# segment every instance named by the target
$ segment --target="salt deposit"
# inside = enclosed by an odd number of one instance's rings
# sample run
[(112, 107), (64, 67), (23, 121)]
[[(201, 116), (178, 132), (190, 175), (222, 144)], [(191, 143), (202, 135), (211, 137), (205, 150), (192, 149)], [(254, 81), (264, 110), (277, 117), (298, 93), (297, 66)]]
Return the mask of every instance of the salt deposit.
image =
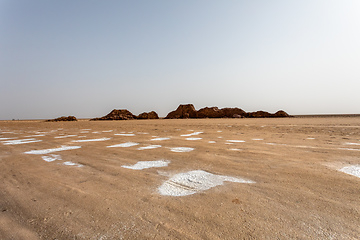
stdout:
[(257, 141), (261, 141), (265, 139), (259, 139), (255, 138), (251, 140)]
[(65, 135), (63, 136), (57, 136), (53, 138), (63, 138), (74, 137), (78, 135)]
[(128, 133), (118, 133), (120, 134), (115, 134), (113, 135), (126, 136), (135, 136), (135, 134), (131, 133), (126, 134)]
[(169, 149), (173, 152), (189, 152), (194, 150), (194, 148), (186, 147), (173, 147), (175, 148), (171, 148)]
[(207, 143), (217, 143), (214, 141), (210, 141)]
[(236, 143), (242, 143), (246, 141), (242, 140), (226, 140), (227, 142)]
[(42, 159), (47, 162), (51, 162), (57, 160), (62, 160), (61, 156), (59, 155), (52, 154), (49, 156), (42, 156)]
[(337, 149), (343, 150), (356, 151), (360, 151), (360, 149), (348, 148), (339, 148)]
[(72, 161), (67, 161), (62, 164), (64, 165), (71, 166), (82, 167), (83, 165), (71, 162)]
[[(198, 135), (204, 132), (195, 132), (188, 134), (184, 134), (180, 136), (187, 136), (185, 137), (190, 136)], [(189, 131), (190, 131), (190, 130), (189, 129)], [(193, 131), (193, 130), (192, 129), (192, 131)]]
[(125, 143), (114, 145), (108, 146), (106, 146), (110, 148), (115, 147), (130, 147), (134, 146), (139, 145), (139, 143), (131, 142), (127, 142)]
[(101, 131), (104, 133), (112, 132), (114, 130), (104, 130), (106, 131)]
[(360, 143), (355, 143), (348, 142), (344, 143), (344, 145), (360, 145)]
[(0, 140), (6, 140), (13, 139), (15, 138), (0, 138)]
[(340, 169), (339, 170), (339, 171), (355, 176), (359, 178), (360, 178), (360, 165), (350, 165), (352, 166), (347, 166)]
[(255, 183), (252, 181), (246, 180), (244, 179), (226, 176), (212, 174), (202, 170), (195, 170), (184, 173), (180, 173), (175, 175), (161, 185), (158, 190), (161, 195), (172, 196), (185, 196), (193, 194), (210, 189), (211, 188), (221, 185), (223, 185), (224, 181), (234, 182), (239, 183)]
[(150, 140), (152, 141), (159, 141), (168, 140), (171, 138), (167, 137), (162, 137), (164, 138), (154, 138)]
[(203, 138), (186, 138), (186, 140), (201, 140)]
[(112, 139), (110, 138), (100, 138), (96, 139), (90, 139), (78, 140), (74, 140), (71, 142), (87, 142), (100, 141), (104, 141)]
[(78, 149), (82, 147), (80, 146), (62, 146), (58, 148), (49, 149), (37, 150), (33, 150), (25, 152), (27, 154), (46, 154), (59, 151), (69, 150)]
[(151, 168), (156, 167), (154, 168), (162, 167), (166, 167), (171, 162), (167, 160), (159, 160), (157, 161), (140, 161), (138, 162), (134, 165), (128, 166), (124, 165), (121, 167), (136, 170), (141, 170), (149, 168)]
[(228, 150), (235, 151), (242, 151), (242, 149), (232, 148)]
[(149, 146), (139, 147), (138, 150), (143, 150), (154, 149), (159, 148), (162, 146), (160, 145), (147, 145)]
[(305, 138), (309, 140), (314, 140), (316, 138), (308, 137), (310, 138)]
[(5, 145), (15, 145), (24, 144), (37, 142), (41, 142), (43, 140), (39, 140), (32, 138), (28, 138), (30, 139), (23, 139), (11, 140), (3, 141), (2, 143)]

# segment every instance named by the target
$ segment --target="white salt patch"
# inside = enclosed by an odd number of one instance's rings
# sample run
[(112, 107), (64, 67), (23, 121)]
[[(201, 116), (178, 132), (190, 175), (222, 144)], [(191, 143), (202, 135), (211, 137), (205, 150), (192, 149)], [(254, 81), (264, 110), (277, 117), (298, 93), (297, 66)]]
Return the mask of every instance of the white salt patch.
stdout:
[(91, 133), (95, 134), (99, 134), (101, 132), (95, 131)]
[(130, 147), (134, 146), (139, 145), (139, 143), (131, 142), (127, 142), (125, 143), (114, 145), (108, 146), (106, 146), (110, 148), (113, 147)]
[(16, 138), (0, 138), (0, 140), (5, 140), (14, 139)]
[(346, 142), (348, 143), (344, 143), (344, 145), (360, 145), (360, 143), (354, 143)]
[(160, 145), (150, 145), (143, 147), (139, 147), (138, 150), (143, 150), (154, 149), (159, 148), (162, 146)]
[(104, 141), (112, 139), (110, 138), (100, 138), (96, 139), (90, 139), (78, 140), (74, 140), (71, 142), (87, 142), (100, 141)]
[(137, 132), (137, 134), (144, 134), (145, 135), (150, 133), (144, 132)]
[(219, 138), (218, 136), (219, 139), (224, 138), (220, 136)]
[(261, 141), (265, 139), (255, 139), (257, 138), (251, 140), (257, 141)]
[(89, 133), (89, 131), (81, 131), (80, 133), (84, 134), (85, 133)]
[(71, 166), (82, 167), (83, 165), (71, 162), (72, 161), (67, 161), (62, 164), (64, 165)]
[(53, 138), (63, 138), (74, 137), (78, 135), (65, 135), (63, 136), (57, 136)]
[(210, 189), (211, 188), (221, 185), (223, 185), (224, 181), (234, 182), (239, 183), (255, 183), (255, 182), (239, 178), (232, 177), (212, 174), (202, 170), (195, 170), (184, 173), (180, 173), (175, 175), (161, 185), (158, 190), (161, 195), (172, 196), (185, 196), (193, 194)]
[(132, 134), (121, 133), (119, 134), (115, 134), (113, 135), (126, 136), (135, 136), (135, 134), (130, 133)]
[(150, 140), (152, 141), (159, 141), (168, 140), (171, 138), (166, 137), (162, 137), (164, 138), (154, 138)]
[(37, 140), (33, 138), (28, 138), (30, 139), (25, 139), (11, 140), (3, 141), (2, 143), (5, 145), (15, 145), (24, 144), (37, 142), (41, 142), (43, 140)]
[[(198, 135), (204, 132), (195, 132), (193, 133), (180, 135), (183, 136), (191, 136)], [(193, 131), (192, 129), (191, 131)], [(189, 131), (190, 131), (190, 130), (189, 129)]]
[(316, 138), (308, 137), (310, 138), (305, 138), (309, 140), (314, 140)]
[(242, 151), (242, 149), (233, 148), (231, 149), (228, 150), (235, 151)]
[(37, 150), (33, 150), (25, 152), (27, 154), (46, 154), (59, 151), (69, 150), (78, 149), (82, 147), (80, 146), (62, 146), (58, 148), (49, 149)]
[(201, 140), (203, 138), (186, 138), (186, 140)]
[(124, 165), (121, 167), (135, 170), (142, 170), (144, 169), (156, 167), (156, 168), (161, 167), (166, 167), (171, 162), (167, 160), (159, 160), (157, 161), (140, 161), (138, 162), (134, 165), (128, 166)]
[(173, 147), (175, 148), (171, 148), (169, 149), (173, 152), (189, 152), (194, 150), (194, 148), (186, 147)]
[(360, 178), (360, 165), (350, 165), (352, 166), (347, 166), (340, 169), (339, 170), (339, 171), (355, 176), (359, 178)]
[(219, 132), (223, 132), (220, 130), (218, 131), (217, 132), (221, 133)]
[(42, 159), (47, 162), (51, 162), (57, 160), (62, 160), (61, 156), (59, 155), (52, 154), (49, 156), (42, 156)]
[(272, 143), (266, 143), (264, 144), (271, 145), (279, 145), (286, 146), (288, 144), (284, 144)]
[(112, 132), (114, 130), (104, 130), (106, 131), (101, 131), (104, 133)]
[(37, 135), (33, 135), (25, 136), (26, 137), (37, 137), (46, 136), (43, 134), (35, 134)]
[(225, 140), (228, 142), (237, 143), (242, 143), (246, 141), (242, 140)]
[(207, 143), (217, 143), (214, 141), (210, 141)]
[(356, 151), (360, 151), (360, 149), (346, 148), (339, 148), (337, 149), (344, 150)]

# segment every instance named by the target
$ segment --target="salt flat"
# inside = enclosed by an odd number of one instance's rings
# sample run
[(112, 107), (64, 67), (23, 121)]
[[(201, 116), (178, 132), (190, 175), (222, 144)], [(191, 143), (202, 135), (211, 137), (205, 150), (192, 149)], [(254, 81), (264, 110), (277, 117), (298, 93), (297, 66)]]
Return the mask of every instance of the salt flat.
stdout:
[(323, 118), (247, 119), (134, 120), (126, 121), (103, 121), (53, 122), (31, 121), (0, 121), (0, 239), (54, 239), (357, 239), (360, 235), (360, 178), (358, 174), (360, 163), (360, 117), (329, 117)]

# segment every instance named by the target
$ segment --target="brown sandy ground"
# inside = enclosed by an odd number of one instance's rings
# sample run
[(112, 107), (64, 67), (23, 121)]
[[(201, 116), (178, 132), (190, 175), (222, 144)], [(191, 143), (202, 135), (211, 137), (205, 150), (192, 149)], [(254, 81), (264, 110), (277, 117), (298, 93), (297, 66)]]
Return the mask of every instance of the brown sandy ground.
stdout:
[[(360, 178), (337, 171), (343, 166), (360, 164), (360, 145), (345, 143), (360, 143), (360, 117), (348, 118), (299, 118), (277, 119), (213, 119), (118, 121), (92, 122), (88, 121), (47, 123), (38, 121), (0, 121), (0, 167), (0, 239), (360, 239)], [(227, 182), (222, 185), (191, 195), (179, 197), (161, 195), (157, 188), (173, 175), (192, 170), (202, 170), (215, 174), (224, 175), (252, 180), (254, 184)], [(62, 146), (82, 146), (78, 149), (51, 153), (61, 156), (61, 160), (46, 162), (41, 155), (23, 153), (32, 150), (56, 148)], [(127, 169), (120, 166), (161, 159), (172, 161), (167, 167), (138, 170)], [(4, 138), (26, 139), (31, 138), (43, 141), (14, 145), (5, 145)], [(201, 131), (200, 140), (190, 141), (179, 135), (192, 133), (188, 130)], [(123, 148), (108, 148), (105, 146), (129, 142), (139, 142), (138, 146)], [(169, 147), (194, 147), (195, 151), (179, 153), (170, 151)], [(136, 148), (150, 144), (161, 144), (161, 148), (140, 151)], [(112, 139), (98, 142), (71, 142), (73, 140), (104, 138)], [(171, 137), (163, 141), (151, 141), (152, 136)], [(80, 167), (63, 165), (67, 160), (84, 166)], [(133, 132), (135, 136), (114, 135), (122, 132)], [(226, 140), (244, 140), (245, 142), (229, 144)], [(65, 135), (77, 135), (63, 138), (54, 138)]]

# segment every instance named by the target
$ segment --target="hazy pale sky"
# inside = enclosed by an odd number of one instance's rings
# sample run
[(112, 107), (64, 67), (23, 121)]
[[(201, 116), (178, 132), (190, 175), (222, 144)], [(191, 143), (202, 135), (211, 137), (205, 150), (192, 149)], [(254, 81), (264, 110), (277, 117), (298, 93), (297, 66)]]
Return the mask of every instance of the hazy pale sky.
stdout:
[(65, 115), (74, 115), (79, 118), (101, 117), (114, 109), (127, 109), (136, 114), (154, 109), (162, 117), (182, 103), (193, 103), (197, 109), (207, 106), (230, 107), (239, 107), (246, 111), (263, 110), (273, 112), (282, 109), (291, 114), (360, 113), (360, 0), (262, 0), (232, 0), (134, 1), (63, 0), (59, 1), (37, 0), (0, 0), (0, 119), (28, 119), (53, 118)]

